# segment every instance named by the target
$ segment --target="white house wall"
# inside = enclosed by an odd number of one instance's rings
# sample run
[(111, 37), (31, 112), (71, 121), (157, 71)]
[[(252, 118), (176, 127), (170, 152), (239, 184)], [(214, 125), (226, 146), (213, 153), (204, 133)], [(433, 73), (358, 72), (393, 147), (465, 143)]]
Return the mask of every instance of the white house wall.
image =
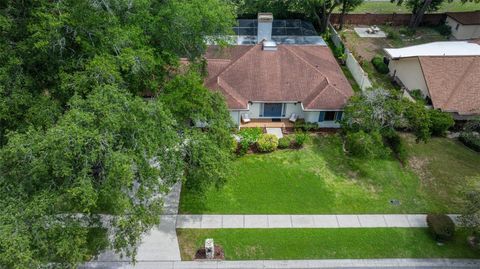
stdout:
[[(290, 117), (292, 113), (296, 113), (300, 118), (303, 118), (303, 112), (300, 103), (285, 103), (285, 118), (286, 118)], [(250, 110), (248, 111), (250, 118), (262, 118), (260, 117), (261, 111), (261, 104), (263, 103), (253, 102), (250, 106)]]
[(301, 103), (286, 103), (285, 110), (285, 117), (289, 118), (293, 112), (294, 113), (300, 118), (302, 118), (304, 117), (304, 113), (301, 106)]
[[(300, 118), (304, 118), (308, 122), (318, 123), (319, 126), (323, 128), (339, 128), (340, 124), (334, 121), (330, 121), (318, 122), (320, 111), (303, 111), (300, 103), (286, 103), (285, 110), (285, 118), (289, 118), (292, 113), (296, 113)], [(239, 125), (241, 121), (241, 115), (244, 113), (248, 113), (251, 119), (255, 119), (256, 118), (260, 118), (260, 114), (261, 104), (259, 103), (251, 103), (250, 106), (250, 110), (230, 110), (229, 112), (232, 119), (235, 124)]]
[[(458, 22), (450, 17), (447, 17), (446, 21), (445, 23), (450, 26), (452, 31), (452, 35), (455, 39), (462, 40), (469, 39), (480, 38), (480, 25), (463, 25)], [(457, 26), (458, 24), (458, 28), (457, 30)]]
[(249, 113), (250, 118), (258, 118), (260, 117), (261, 107), (261, 103), (254, 103), (250, 104), (250, 109), (248, 113)]
[(419, 61), (417, 57), (413, 57), (411, 58), (403, 58), (395, 60), (390, 60), (389, 67), (390, 75), (395, 76), (399, 79), (408, 90), (420, 89), (424, 94), (425, 96), (428, 95), (428, 91), (423, 74)]
[(310, 122), (318, 123), (318, 126), (322, 128), (340, 128), (340, 124), (338, 122), (334, 121), (328, 121), (318, 122), (320, 114), (320, 112), (318, 111), (307, 111), (309, 112), (304, 112), (305, 117), (305, 121)]
[(242, 112), (238, 111), (230, 110), (232, 111), (229, 111), (231, 117), (233, 122), (237, 125), (241, 124), (240, 123), (240, 113)]

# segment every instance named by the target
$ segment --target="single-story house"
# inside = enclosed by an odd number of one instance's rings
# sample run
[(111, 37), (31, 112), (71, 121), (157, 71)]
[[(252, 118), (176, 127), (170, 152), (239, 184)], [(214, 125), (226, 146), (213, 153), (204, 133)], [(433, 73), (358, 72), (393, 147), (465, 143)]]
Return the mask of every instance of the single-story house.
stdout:
[(456, 120), (466, 120), (476, 116), (480, 115), (480, 40), (475, 41), (455, 41), (435, 42), (419, 45), (401, 48), (392, 48), (384, 49), (389, 60), (389, 66), (390, 74), (409, 91), (419, 89), (427, 99), (431, 100), (432, 106), (445, 112), (451, 112)]
[(344, 106), (353, 94), (352, 88), (330, 50), (324, 42), (311, 44), (302, 39), (302, 44), (296, 44), (278, 43), (272, 40), (271, 31), (273, 18), (268, 14), (262, 14), (258, 21), (258, 43), (251, 45), (236, 45), (225, 48), (210, 46), (206, 54), (208, 76), (204, 84), (210, 89), (221, 92), (225, 97), (231, 116), (235, 123), (241, 126), (243, 121), (268, 120), (276, 121), (284, 119), (289, 119), (295, 116), (309, 122), (318, 123), (319, 127), (330, 128), (338, 128)]
[(480, 38), (480, 10), (476, 11), (470, 12), (463, 12), (447, 13), (447, 17), (445, 23), (450, 26), (452, 31), (452, 35), (455, 39), (460, 40), (473, 39)]

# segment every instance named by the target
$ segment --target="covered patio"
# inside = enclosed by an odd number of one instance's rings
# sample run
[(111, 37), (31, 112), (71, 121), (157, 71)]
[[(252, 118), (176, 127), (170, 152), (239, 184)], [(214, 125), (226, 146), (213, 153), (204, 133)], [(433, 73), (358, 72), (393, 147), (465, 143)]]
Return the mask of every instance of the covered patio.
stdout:
[(294, 128), (294, 123), (289, 121), (288, 119), (273, 120), (271, 119), (251, 119), (251, 121), (247, 123), (241, 122), (240, 124), (240, 128), (250, 128), (254, 127), (267, 128), (282, 128), (283, 131), (286, 128)]

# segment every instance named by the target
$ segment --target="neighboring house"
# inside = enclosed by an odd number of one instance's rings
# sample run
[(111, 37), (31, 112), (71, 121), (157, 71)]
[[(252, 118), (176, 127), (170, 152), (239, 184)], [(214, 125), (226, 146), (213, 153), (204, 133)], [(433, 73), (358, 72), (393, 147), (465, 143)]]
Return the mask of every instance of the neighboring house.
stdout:
[[(353, 90), (336, 61), (332, 53), (320, 37), (290, 36), (277, 36), (272, 38), (272, 14), (260, 14), (259, 19), (257, 40), (261, 44), (245, 45), (237, 45), (225, 48), (214, 46), (209, 47), (206, 57), (208, 65), (208, 75), (205, 84), (208, 88), (221, 92), (225, 97), (233, 120), (240, 126), (243, 118), (269, 120), (273, 121), (290, 118), (294, 114), (306, 121), (318, 123), (320, 127), (331, 128), (338, 128), (344, 106), (353, 94)], [(241, 36), (239, 44), (244, 44), (246, 38)], [(273, 32), (280, 32), (274, 26)]]
[(473, 39), (480, 38), (480, 11), (475, 11), (471, 12), (465, 12), (451, 13), (447, 13), (447, 17), (445, 23), (450, 26), (452, 31), (452, 35), (455, 39), (460, 40)]
[(457, 41), (436, 42), (396, 49), (384, 49), (389, 59), (389, 64), (390, 74), (405, 87), (409, 91), (420, 89), (426, 98), (431, 100), (432, 106), (445, 112), (451, 112), (456, 120), (466, 120), (480, 114), (480, 40), (475, 42)]

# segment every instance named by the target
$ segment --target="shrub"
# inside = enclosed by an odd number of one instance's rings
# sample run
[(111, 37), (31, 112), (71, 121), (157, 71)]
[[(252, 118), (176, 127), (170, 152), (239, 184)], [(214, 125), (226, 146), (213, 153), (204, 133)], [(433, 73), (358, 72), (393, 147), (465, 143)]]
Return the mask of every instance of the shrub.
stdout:
[(379, 132), (366, 133), (363, 131), (357, 131), (359, 132), (347, 133), (346, 138), (345, 145), (348, 152), (352, 155), (357, 157), (372, 158), (381, 157), (386, 155), (386, 150), (383, 144), (381, 134), (380, 136)]
[(429, 116), (431, 124), (430, 128), (431, 130), (432, 135), (439, 136), (444, 136), (447, 130), (452, 127), (455, 123), (451, 114), (442, 112), (442, 111), (437, 110), (433, 109), (429, 111)]
[(260, 152), (271, 152), (277, 149), (278, 145), (279, 142), (277, 137), (275, 135), (271, 134), (262, 134), (258, 140), (257, 143), (257, 147)]
[(240, 130), (238, 134), (241, 139), (239, 143), (238, 142), (237, 154), (241, 156), (246, 154), (250, 148), (250, 147), (256, 143), (260, 136), (263, 132), (261, 128), (244, 128)]
[(278, 141), (278, 148), (282, 149), (289, 148), (291, 144), (291, 140), (290, 136), (285, 136), (281, 138)]
[(420, 89), (415, 89), (409, 92), (409, 93), (412, 98), (417, 101), (425, 102), (425, 99), (423, 93)]
[(427, 224), (430, 232), (434, 238), (436, 240), (440, 242), (448, 241), (452, 239), (454, 235), (455, 229), (455, 224), (449, 216), (442, 214), (427, 214)]
[(231, 142), (231, 152), (234, 153), (238, 152), (239, 146), (239, 144), (236, 139), (232, 137)]
[(255, 127), (257, 128), (244, 128), (240, 130), (238, 135), (241, 137), (242, 141), (246, 141), (251, 145), (255, 143), (263, 132), (261, 128)]
[(410, 37), (414, 35), (415, 35), (416, 32), (415, 29), (407, 28), (403, 28), (398, 31), (398, 32), (403, 35)]
[(294, 137), (294, 141), (293, 145), (298, 148), (304, 147), (303, 146), (308, 136), (305, 132), (297, 132)]
[(459, 139), (463, 144), (472, 149), (478, 152), (480, 152), (480, 137), (479, 135), (472, 132), (462, 132), (459, 137)]
[(242, 156), (246, 154), (251, 145), (248, 140), (241, 140), (239, 144), (239, 146), (237, 152), (238, 155)]
[(449, 37), (451, 35), (452, 31), (450, 26), (445, 24), (441, 24), (443, 25), (440, 25), (436, 27), (435, 26), (435, 30), (441, 34), (442, 35), (446, 37)]
[(386, 31), (387, 35), (387, 39), (397, 40), (401, 38), (400, 37), (399, 33), (393, 30), (389, 30), (391, 29), (387, 30)]
[(313, 130), (317, 130), (318, 128), (318, 123), (306, 122), (302, 119), (301, 120), (297, 120), (294, 124), (294, 129), (297, 131), (303, 131), (307, 132)]
[(398, 159), (403, 163), (407, 160), (407, 152), (405, 148), (404, 144), (401, 138), (397, 132), (393, 129), (388, 129), (382, 133), (382, 136), (386, 145), (390, 148), (397, 158)]
[(382, 57), (380, 56), (375, 56), (371, 61), (373, 65), (378, 72), (382, 74), (386, 74), (389, 73), (389, 69), (387, 65), (384, 62)]
[(343, 45), (339, 47), (334, 47), (333, 52), (334, 56), (339, 59), (343, 59), (344, 55), (344, 49)]

